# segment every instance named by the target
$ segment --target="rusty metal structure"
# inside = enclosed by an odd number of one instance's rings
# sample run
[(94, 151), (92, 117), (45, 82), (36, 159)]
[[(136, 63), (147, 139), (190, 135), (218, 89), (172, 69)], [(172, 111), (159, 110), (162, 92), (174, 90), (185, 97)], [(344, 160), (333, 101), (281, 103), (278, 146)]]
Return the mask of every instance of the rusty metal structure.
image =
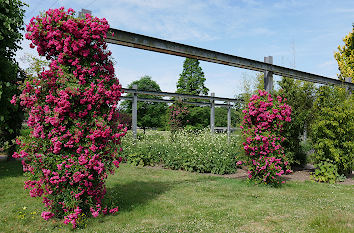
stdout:
[[(137, 137), (137, 101), (150, 102), (174, 103), (178, 100), (183, 100), (183, 103), (191, 105), (202, 106), (206, 106), (210, 107), (210, 129), (211, 133), (214, 133), (216, 128), (215, 125), (215, 107), (225, 107), (228, 109), (227, 118), (227, 125), (226, 130), (228, 137), (228, 141), (230, 141), (231, 127), (231, 108), (234, 107), (235, 103), (242, 101), (242, 99), (232, 98), (216, 97), (214, 92), (209, 96), (190, 95), (168, 92), (148, 91), (138, 90), (137, 85), (133, 85), (133, 88), (121, 88), (126, 93), (131, 93), (132, 97), (125, 96), (121, 96), (121, 99), (128, 100), (132, 101), (132, 124), (133, 138)], [(138, 94), (149, 95), (157, 96), (170, 97), (170, 99), (144, 98), (137, 97)], [(207, 102), (199, 102), (187, 101), (191, 99), (203, 100)]]
[[(264, 57), (264, 62), (210, 50), (161, 39), (116, 29), (110, 28), (106, 41), (109, 43), (135, 48), (178, 56), (192, 58), (204, 61), (230, 66), (247, 69), (264, 73), (264, 86), (266, 91), (271, 92), (273, 88), (273, 74), (292, 78), (310, 82), (328, 85), (340, 85), (346, 88), (350, 92), (354, 87), (354, 83), (352, 83), (350, 78), (344, 81), (298, 70), (276, 65), (273, 65), (273, 56)], [(137, 99), (137, 94), (145, 94), (176, 97), (183, 97), (182, 95), (175, 93), (160, 92), (138, 91), (136, 86), (131, 89), (125, 89), (125, 92), (134, 94), (132, 98), (122, 97), (127, 99), (131, 99), (133, 104), (132, 121), (133, 135), (136, 139), (137, 129), (137, 101), (146, 101), (171, 102), (171, 100), (145, 99)], [(216, 97), (214, 93), (210, 96), (192, 96), (198, 99), (207, 99), (211, 102), (202, 104), (203, 105), (211, 106), (210, 127), (213, 134), (215, 126), (214, 123), (215, 114), (214, 110), (217, 105), (228, 108), (228, 124), (227, 129), (228, 135), (230, 138), (231, 120), (231, 103), (239, 100)], [(222, 104), (216, 104), (215, 100), (226, 101)]]
[[(272, 64), (272, 57), (266, 57), (264, 62), (259, 61), (228, 54), (183, 44), (161, 39), (125, 31), (117, 29), (111, 28), (108, 33), (106, 41), (109, 43), (157, 52), (162, 53), (184, 57), (193, 58), (204, 61), (242, 68), (266, 73), (265, 78), (272, 78), (272, 74), (293, 78), (316, 83), (325, 84), (343, 85), (353, 89), (354, 85), (353, 83), (327, 77), (298, 70)], [(272, 83), (272, 81), (266, 80), (266, 83)], [(271, 89), (266, 88), (269, 92)]]

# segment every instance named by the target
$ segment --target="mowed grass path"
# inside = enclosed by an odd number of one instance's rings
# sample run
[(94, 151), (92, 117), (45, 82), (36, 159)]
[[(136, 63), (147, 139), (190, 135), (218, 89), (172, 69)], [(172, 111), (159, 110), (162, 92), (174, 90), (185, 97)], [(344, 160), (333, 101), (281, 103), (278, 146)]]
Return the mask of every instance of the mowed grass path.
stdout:
[[(73, 230), (77, 232), (354, 232), (354, 186), (338, 184), (334, 185), (307, 182), (290, 182), (279, 188), (251, 185), (245, 180), (231, 179), (186, 172), (152, 168), (138, 168), (123, 164), (118, 170), (116, 174), (108, 178), (106, 199), (109, 205), (118, 205), (120, 210), (117, 215), (94, 218), (87, 220), (85, 229)], [(22, 175), (21, 168), (17, 162), (0, 162), (0, 232), (68, 232), (72, 231), (70, 226), (65, 226), (58, 220), (43, 221), (40, 215), (43, 207), (40, 199), (31, 198), (27, 191), (23, 190), (23, 183), (25, 179)]]

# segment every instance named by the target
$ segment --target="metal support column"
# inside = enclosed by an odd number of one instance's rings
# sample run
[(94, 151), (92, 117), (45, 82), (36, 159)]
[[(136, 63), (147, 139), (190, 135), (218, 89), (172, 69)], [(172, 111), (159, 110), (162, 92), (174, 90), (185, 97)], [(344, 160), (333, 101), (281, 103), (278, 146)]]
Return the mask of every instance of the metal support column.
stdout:
[[(132, 124), (133, 138), (136, 139), (137, 137), (137, 93), (135, 93), (137, 92), (133, 93), (132, 110)], [(133, 85), (132, 89), (138, 90), (137, 89), (137, 85)]]
[(228, 102), (228, 106), (227, 121), (227, 129), (228, 143), (230, 143), (231, 127), (231, 107), (230, 102)]
[[(211, 101), (211, 105), (210, 120), (210, 129), (212, 134), (214, 133), (215, 125), (215, 101), (213, 98)], [(214, 97), (215, 97), (215, 93), (211, 93), (211, 96)]]
[[(271, 93), (273, 89), (273, 73), (269, 71), (265, 70), (267, 71), (264, 71), (264, 86), (265, 90), (269, 93)], [(273, 64), (273, 57), (271, 56), (267, 56), (269, 57), (264, 57), (264, 62), (266, 63)]]

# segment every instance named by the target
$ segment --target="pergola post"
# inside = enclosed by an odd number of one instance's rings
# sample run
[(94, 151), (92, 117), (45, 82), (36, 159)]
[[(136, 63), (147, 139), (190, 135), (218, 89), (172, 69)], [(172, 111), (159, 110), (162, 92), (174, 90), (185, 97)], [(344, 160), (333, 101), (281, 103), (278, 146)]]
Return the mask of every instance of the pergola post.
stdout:
[[(265, 72), (264, 70), (264, 89), (269, 93), (271, 93), (273, 89), (273, 73), (271, 72), (266, 70)], [(267, 56), (269, 57), (264, 57), (264, 62), (266, 63), (273, 64), (273, 57), (271, 56)]]
[[(137, 137), (137, 93), (135, 92), (133, 93), (132, 110), (132, 124), (133, 138), (136, 139)], [(133, 85), (132, 89), (138, 90), (137, 89), (137, 85)]]
[[(215, 100), (212, 98), (211, 101), (211, 105), (210, 120), (210, 130), (212, 134), (214, 133), (215, 125)], [(211, 97), (214, 97), (215, 97), (215, 93), (211, 93)]]
[(230, 102), (228, 102), (228, 106), (227, 121), (227, 129), (228, 143), (230, 143), (231, 127), (231, 107)]

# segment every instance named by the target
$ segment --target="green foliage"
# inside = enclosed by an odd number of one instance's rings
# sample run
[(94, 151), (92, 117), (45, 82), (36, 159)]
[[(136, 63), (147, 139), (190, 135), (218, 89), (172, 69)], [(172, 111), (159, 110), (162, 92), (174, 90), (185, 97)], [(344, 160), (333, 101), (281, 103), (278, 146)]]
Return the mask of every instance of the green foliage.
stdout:
[(23, 8), (26, 4), (19, 0), (2, 0), (0, 3), (0, 53), (1, 57), (4, 57), (12, 59), (14, 57), (15, 53), (20, 47), (18, 44), (22, 38), (21, 30), (25, 29), (24, 28), (24, 24), (23, 19), (25, 11)]
[(242, 93), (236, 96), (236, 98), (243, 100), (243, 101), (239, 103), (243, 106), (238, 107), (243, 110), (247, 105), (251, 96), (258, 93), (258, 90), (265, 90), (264, 87), (264, 74), (262, 73), (257, 73), (254, 77), (254, 75), (243, 74), (242, 89)]
[(344, 44), (343, 46), (338, 46), (338, 52), (335, 53), (334, 56), (337, 61), (338, 65), (338, 70), (339, 68), (340, 74), (337, 76), (342, 80), (343, 80), (348, 77), (352, 77), (352, 82), (354, 82), (354, 31), (354, 24), (352, 32), (349, 32), (349, 34), (345, 36), (343, 40)]
[[(191, 130), (200, 130), (206, 128), (210, 125), (210, 107), (206, 106), (202, 107), (196, 106), (187, 106), (188, 113), (185, 118), (186, 122), (186, 129)], [(215, 110), (215, 126), (218, 127), (226, 127), (227, 125), (227, 119), (228, 109), (224, 107), (216, 107)], [(239, 122), (240, 124), (242, 113), (241, 115), (241, 110), (240, 110), (233, 108), (231, 110), (231, 124), (234, 128)]]
[[(203, 72), (199, 62), (197, 59), (186, 58), (183, 65), (183, 70), (181, 74), (177, 84), (177, 89), (176, 93), (186, 94), (193, 95), (207, 95), (209, 90), (205, 85), (206, 80)], [(210, 121), (210, 109), (209, 112), (207, 107), (188, 106), (188, 116), (186, 117), (188, 128), (192, 130), (202, 129), (208, 126)], [(194, 101), (199, 102), (202, 100), (190, 100), (188, 101)]]
[[(208, 129), (204, 130), (191, 132), (185, 131), (178, 132), (170, 146), (168, 152), (163, 159), (164, 166), (173, 169), (181, 169), (189, 171), (193, 171), (203, 173), (226, 174), (232, 173), (236, 171), (236, 160), (235, 158), (236, 154), (231, 144), (227, 144), (227, 135), (212, 135)], [(234, 139), (231, 143), (235, 143)]]
[(177, 86), (177, 93), (187, 94), (192, 95), (198, 95), (202, 94), (207, 95), (209, 90), (204, 84), (206, 79), (205, 80), (204, 74), (201, 67), (200, 68), (198, 59), (186, 58), (183, 65), (183, 70), (178, 81)]
[(200, 130), (206, 128), (210, 123), (210, 107), (188, 106), (188, 114), (186, 117), (187, 121), (187, 125), (186, 127), (193, 130)]
[(353, 136), (354, 134), (354, 120), (353, 95), (347, 96), (345, 89), (338, 87), (332, 87), (324, 86), (319, 89), (317, 95), (318, 95), (315, 103), (316, 119), (312, 127), (312, 139), (315, 151), (314, 155), (314, 159), (316, 163), (328, 160), (333, 161), (334, 165), (338, 168), (338, 174), (350, 174), (353, 168), (354, 148)]
[(169, 106), (167, 114), (168, 114), (168, 120), (169, 128), (173, 134), (177, 131), (183, 129), (184, 129), (188, 122), (188, 121), (187, 117), (189, 112), (187, 106), (181, 101), (177, 101), (175, 102)]
[(279, 95), (280, 95), (287, 99), (287, 104), (291, 106), (292, 110), (292, 122), (285, 122), (282, 134), (286, 138), (283, 144), (284, 149), (289, 162), (294, 165), (295, 164), (304, 165), (306, 162), (306, 153), (301, 146), (301, 137), (306, 129), (310, 128), (313, 118), (313, 106), (315, 95), (315, 88), (313, 83), (303, 82), (299, 80), (295, 80), (291, 78), (284, 77), (278, 83), (280, 87)]
[(209, 128), (204, 130), (191, 131), (187, 130), (175, 132), (174, 136), (172, 139), (169, 132), (161, 132), (153, 131), (152, 134), (146, 134), (145, 137), (135, 141), (128, 135), (122, 139), (123, 154), (126, 155), (125, 160), (136, 165), (144, 165), (161, 164), (166, 167), (177, 170), (180, 169), (204, 173), (226, 174), (235, 172), (236, 157), (237, 153), (234, 146), (238, 142), (237, 137), (233, 137), (230, 144), (227, 143), (227, 136), (223, 134), (213, 135), (209, 132)]
[(30, 54), (25, 54), (25, 56), (20, 59), (29, 66), (27, 67), (25, 71), (28, 80), (28, 78), (38, 77), (39, 72), (40, 73), (49, 66), (50, 62), (44, 58), (42, 57), (36, 57)]
[(339, 176), (337, 167), (329, 160), (325, 161), (323, 161), (318, 164), (314, 164), (316, 169), (311, 176), (312, 179), (319, 182), (324, 182), (333, 184), (338, 180), (340, 176)]
[(142, 166), (153, 165), (152, 158), (151, 154), (149, 153), (140, 153), (136, 154), (128, 154), (126, 158), (127, 162), (135, 166)]
[(18, 44), (22, 38), (21, 30), (23, 29), (23, 18), (25, 10), (22, 8), (26, 5), (18, 0), (12, 0), (10, 1), (0, 1), (0, 77), (0, 148), (7, 144), (19, 134), (23, 117), (23, 114), (18, 107), (11, 104), (10, 101), (13, 95), (19, 94), (19, 90), (17, 88), (17, 81), (19, 81), (19, 70), (18, 65), (14, 59), (15, 53), (20, 47)]
[[(153, 102), (138, 101), (137, 108), (137, 113), (138, 117), (137, 122), (138, 126), (143, 128), (150, 127), (163, 127), (165, 124), (164, 119), (165, 121), (165, 114), (167, 109), (167, 105), (165, 103)], [(128, 85), (128, 88), (132, 88), (134, 84), (137, 85), (138, 90), (149, 91), (161, 91), (160, 86), (156, 82), (152, 80), (150, 76), (144, 76)], [(124, 100), (122, 103), (122, 107), (126, 113), (131, 114), (132, 110), (132, 100)], [(153, 99), (162, 99), (162, 97), (154, 96), (150, 95), (138, 94), (138, 98)], [(127, 97), (132, 97), (132, 94), (128, 94)]]
[[(228, 109), (223, 107), (216, 107), (215, 110), (215, 126), (218, 127), (226, 127), (227, 125), (227, 119)], [(236, 108), (231, 108), (231, 125), (234, 127), (241, 122), (241, 114), (238, 113)]]

